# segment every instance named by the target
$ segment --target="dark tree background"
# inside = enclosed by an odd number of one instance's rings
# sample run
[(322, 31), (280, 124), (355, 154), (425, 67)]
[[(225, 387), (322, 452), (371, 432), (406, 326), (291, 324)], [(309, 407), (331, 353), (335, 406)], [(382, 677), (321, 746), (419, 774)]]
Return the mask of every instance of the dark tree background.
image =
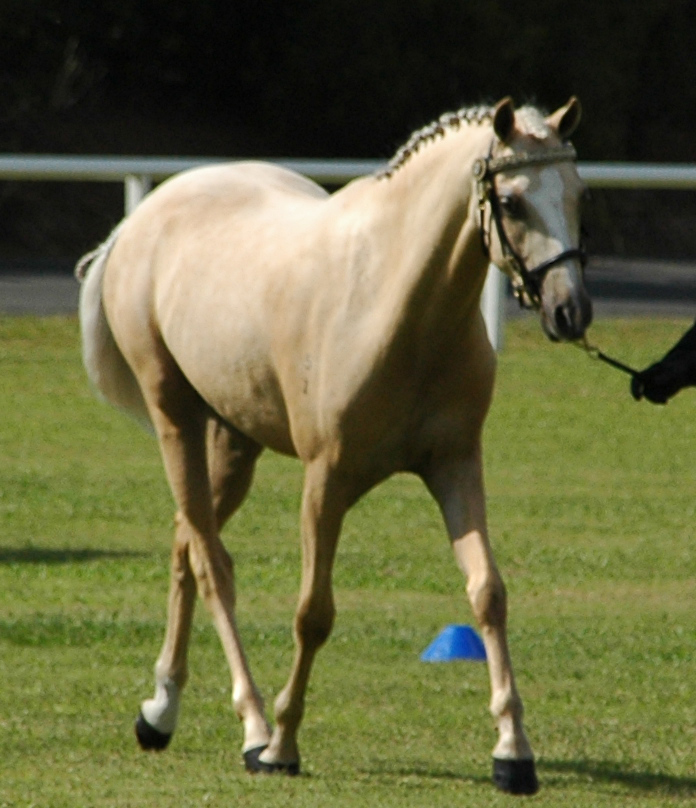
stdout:
[[(692, 132), (696, 105), (696, 30), (693, 0), (403, 0), (53, 0), (0, 0), (0, 152), (216, 156), (389, 157), (413, 130), (448, 110), (509, 95), (553, 110), (577, 93), (586, 112), (575, 143), (583, 160), (695, 161), (696, 141)], [(122, 213), (122, 189), (119, 185), (23, 183), (1, 183), (0, 188), (0, 256), (74, 257), (104, 236)], [(601, 192), (595, 207), (596, 250), (684, 258), (695, 255), (696, 206), (688, 193)]]

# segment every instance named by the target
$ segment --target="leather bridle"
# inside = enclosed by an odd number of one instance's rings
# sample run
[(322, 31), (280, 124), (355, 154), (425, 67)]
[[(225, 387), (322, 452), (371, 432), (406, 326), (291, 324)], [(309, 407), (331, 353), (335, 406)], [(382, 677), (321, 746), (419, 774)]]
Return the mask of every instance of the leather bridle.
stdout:
[[(520, 152), (495, 158), (491, 155), (495, 141), (491, 145), (488, 156), (474, 161), (473, 175), (477, 190), (480, 225), (481, 246), (486, 257), (490, 257), (490, 235), (485, 226), (485, 206), (490, 203), (492, 218), (495, 222), (500, 243), (505, 257), (512, 266), (515, 277), (512, 282), (514, 295), (522, 307), (539, 309), (541, 305), (541, 287), (545, 276), (551, 268), (568, 259), (579, 259), (583, 273), (587, 260), (587, 255), (581, 238), (579, 246), (564, 251), (529, 270), (524, 261), (514, 248), (505, 232), (500, 201), (495, 186), (495, 176), (500, 173), (530, 166), (576, 161), (577, 155), (572, 145), (568, 144), (536, 153)], [(584, 349), (591, 358), (598, 359), (631, 376), (634, 384), (641, 385), (640, 373), (633, 368), (611, 357), (592, 345), (583, 337), (582, 341), (573, 343)]]
[(490, 204), (492, 219), (495, 223), (503, 254), (510, 264), (513, 271), (512, 287), (514, 295), (522, 307), (539, 309), (541, 305), (541, 289), (545, 276), (551, 268), (569, 259), (578, 259), (583, 270), (587, 260), (585, 249), (581, 241), (578, 247), (568, 249), (530, 269), (527, 268), (523, 259), (512, 245), (504, 229), (502, 209), (495, 185), (495, 177), (498, 173), (513, 171), (520, 168), (564, 162), (576, 162), (577, 156), (574, 147), (568, 144), (536, 153), (520, 152), (495, 158), (492, 157), (493, 143), (488, 156), (474, 161), (473, 175), (477, 191), (480, 220), (480, 232), (482, 249), (486, 257), (490, 257), (490, 235), (485, 226), (485, 204)]

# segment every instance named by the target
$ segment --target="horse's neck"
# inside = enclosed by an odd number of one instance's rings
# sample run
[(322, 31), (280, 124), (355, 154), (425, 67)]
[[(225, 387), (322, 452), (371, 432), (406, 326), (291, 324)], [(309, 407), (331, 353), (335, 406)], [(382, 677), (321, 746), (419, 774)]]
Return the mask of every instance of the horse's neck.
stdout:
[(374, 209), (378, 211), (372, 238), (382, 241), (378, 253), (386, 257), (378, 271), (382, 272), (396, 316), (405, 329), (413, 327), (410, 319), (418, 320), (418, 331), (441, 327), (445, 319), (457, 327), (453, 320), (470, 321), (478, 305), (488, 263), (481, 251), (477, 220), (474, 215), (472, 167), (474, 160), (486, 152), (491, 135), (487, 128), (476, 126), (473, 131), (451, 131), (442, 139), (426, 144), (390, 177), (374, 181)]

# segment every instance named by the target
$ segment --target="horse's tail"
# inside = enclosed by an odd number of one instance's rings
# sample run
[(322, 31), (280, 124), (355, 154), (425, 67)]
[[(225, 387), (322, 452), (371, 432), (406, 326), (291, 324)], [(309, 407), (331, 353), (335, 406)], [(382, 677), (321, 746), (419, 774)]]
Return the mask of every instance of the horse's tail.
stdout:
[(83, 363), (90, 381), (100, 397), (131, 415), (144, 425), (151, 428), (146, 406), (136, 378), (116, 343), (105, 313), (102, 300), (102, 281), (109, 256), (118, 236), (120, 228), (116, 228), (105, 242), (96, 249), (81, 258), (75, 267), (75, 275), (81, 283), (79, 307)]

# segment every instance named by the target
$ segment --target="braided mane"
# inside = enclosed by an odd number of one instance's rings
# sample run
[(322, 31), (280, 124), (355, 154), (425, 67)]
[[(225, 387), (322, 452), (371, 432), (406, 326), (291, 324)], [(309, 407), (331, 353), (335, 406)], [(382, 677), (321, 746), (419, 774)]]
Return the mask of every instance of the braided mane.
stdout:
[[(443, 136), (449, 131), (458, 129), (464, 124), (470, 124), (479, 125), (493, 118), (494, 107), (479, 105), (462, 108), (455, 112), (449, 112), (444, 114), (437, 120), (414, 132), (406, 143), (399, 148), (386, 167), (377, 173), (378, 179), (389, 178), (400, 168), (425, 144), (439, 137)], [(535, 107), (527, 105), (516, 110), (516, 116), (529, 134), (541, 139), (549, 135), (549, 131), (541, 111)]]
[(466, 107), (454, 112), (445, 113), (435, 121), (414, 132), (406, 143), (399, 148), (386, 167), (377, 173), (378, 178), (389, 178), (400, 168), (426, 143), (445, 135), (447, 131), (459, 129), (462, 124), (480, 124), (492, 118), (493, 108), (489, 106), (479, 106)]

